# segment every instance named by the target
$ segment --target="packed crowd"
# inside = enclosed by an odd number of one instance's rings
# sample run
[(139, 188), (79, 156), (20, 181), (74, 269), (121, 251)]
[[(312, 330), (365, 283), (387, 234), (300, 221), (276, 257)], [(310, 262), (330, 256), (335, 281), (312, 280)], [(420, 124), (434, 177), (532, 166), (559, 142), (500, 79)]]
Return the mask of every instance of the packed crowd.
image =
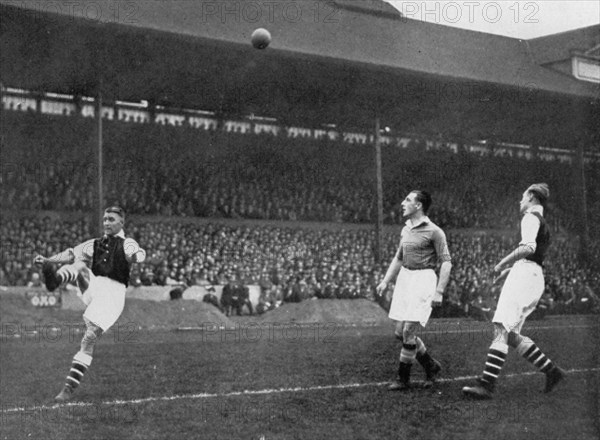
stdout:
[[(368, 146), (336, 142), (208, 131), (191, 128), (106, 121), (104, 132), (104, 193), (107, 204), (120, 204), (131, 214), (220, 218), (235, 218), (363, 223), (374, 221), (376, 203), (373, 159)], [(435, 196), (431, 214), (443, 228), (509, 228), (515, 226), (518, 194), (532, 181), (543, 180), (550, 184), (552, 196), (549, 219), (554, 230), (579, 228), (578, 196), (571, 166), (559, 163), (461, 152), (456, 153), (442, 143), (433, 148), (416, 139), (405, 148), (385, 147), (382, 152), (385, 223), (401, 223), (400, 201), (412, 187), (427, 188)], [(89, 212), (94, 209), (96, 188), (95, 125), (90, 119), (6, 112), (3, 116), (2, 133), (3, 142), (0, 199), (2, 206), (17, 209)], [(600, 213), (600, 177), (597, 164), (590, 164), (587, 170), (588, 208), (591, 218)]]
[[(384, 259), (380, 265), (375, 262), (373, 248), (375, 237), (372, 230), (343, 228), (331, 230), (267, 226), (234, 226), (221, 223), (170, 221), (137, 222), (129, 221), (125, 231), (146, 247), (149, 256), (143, 264), (133, 264), (131, 281), (133, 285), (224, 285), (231, 281), (247, 285), (260, 285), (263, 293), (262, 303), (275, 304), (282, 301), (300, 301), (312, 298), (367, 298), (384, 304), (386, 298), (375, 298), (375, 287), (382, 277), (396, 249), (400, 230), (385, 235)], [(448, 239), (453, 258), (453, 270), (441, 314), (462, 315), (477, 313), (485, 305), (493, 307), (498, 288), (490, 285), (491, 269), (515, 244), (513, 237), (496, 234), (448, 233)], [(39, 269), (32, 265), (33, 256), (38, 253), (50, 255), (94, 235), (92, 226), (84, 220), (72, 221), (58, 221), (46, 218), (21, 218), (3, 222), (0, 231), (3, 248), (0, 264), (0, 285), (33, 285), (40, 283)], [(563, 238), (555, 238), (546, 267), (547, 288), (544, 301), (555, 312), (600, 312), (600, 275), (596, 268), (600, 258), (600, 247), (597, 243), (591, 247), (588, 264), (578, 262), (575, 243)]]

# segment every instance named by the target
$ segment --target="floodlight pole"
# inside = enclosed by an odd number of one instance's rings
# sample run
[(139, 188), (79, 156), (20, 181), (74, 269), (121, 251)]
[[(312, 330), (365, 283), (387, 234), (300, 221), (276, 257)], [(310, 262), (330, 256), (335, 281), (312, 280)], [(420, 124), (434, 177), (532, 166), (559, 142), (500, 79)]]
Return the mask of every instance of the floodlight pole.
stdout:
[(102, 221), (104, 208), (103, 203), (103, 133), (102, 110), (103, 103), (101, 90), (102, 82), (100, 82), (100, 86), (97, 94), (96, 105), (97, 135), (97, 174), (98, 172), (97, 181), (97, 215), (96, 220), (98, 222), (99, 235), (103, 235), (103, 225)]
[(584, 143), (583, 141), (579, 141), (577, 151), (577, 159), (576, 163), (578, 179), (577, 178), (581, 200), (581, 213), (580, 217), (581, 219), (580, 232), (579, 257), (582, 261), (586, 261), (588, 254), (589, 230), (587, 200), (587, 192), (585, 174), (585, 166)]
[(374, 140), (375, 148), (376, 176), (376, 192), (377, 202), (376, 225), (376, 241), (374, 253), (376, 263), (381, 263), (383, 258), (383, 200), (382, 177), (381, 152), (381, 130), (379, 117), (375, 119), (375, 136)]

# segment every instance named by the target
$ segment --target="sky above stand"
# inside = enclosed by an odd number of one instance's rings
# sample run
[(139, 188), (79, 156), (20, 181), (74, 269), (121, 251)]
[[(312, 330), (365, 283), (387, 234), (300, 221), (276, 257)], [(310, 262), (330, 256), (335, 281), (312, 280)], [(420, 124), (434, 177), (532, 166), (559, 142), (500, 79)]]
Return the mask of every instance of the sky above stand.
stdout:
[(453, 1), (426, 1), (384, 0), (391, 4), (408, 18), (488, 33), (523, 39), (528, 39), (563, 32), (596, 24), (600, 24), (600, 0), (582, 0), (560, 1), (556, 0), (534, 1), (518, 1), (514, 0), (496, 1), (461, 0)]

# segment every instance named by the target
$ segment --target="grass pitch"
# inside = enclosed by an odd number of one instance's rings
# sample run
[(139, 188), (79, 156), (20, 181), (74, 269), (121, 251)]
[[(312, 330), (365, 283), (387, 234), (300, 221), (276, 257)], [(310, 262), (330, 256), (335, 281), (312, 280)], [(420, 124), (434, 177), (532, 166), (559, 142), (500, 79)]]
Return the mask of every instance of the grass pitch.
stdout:
[[(5, 329), (0, 342), (0, 439), (362, 439), (597, 439), (599, 435), (599, 329), (597, 317), (573, 317), (530, 322), (525, 330), (552, 359), (572, 373), (548, 396), (540, 392), (545, 378), (512, 352), (501, 375), (495, 400), (483, 402), (464, 400), (459, 389), (480, 374), (491, 338), (491, 325), (469, 321), (432, 321), (421, 337), (444, 366), (442, 378), (433, 389), (415, 389), (405, 393), (388, 392), (385, 385), (395, 376), (399, 347), (392, 335), (392, 326), (346, 327), (333, 322), (307, 325), (240, 321), (233, 331), (208, 326), (202, 331), (176, 332), (141, 330), (124, 322), (106, 334), (96, 347), (95, 358), (72, 403), (55, 406), (53, 399), (62, 386), (81, 334), (55, 328)], [(414, 365), (413, 376), (416, 382), (424, 377), (420, 366)]]

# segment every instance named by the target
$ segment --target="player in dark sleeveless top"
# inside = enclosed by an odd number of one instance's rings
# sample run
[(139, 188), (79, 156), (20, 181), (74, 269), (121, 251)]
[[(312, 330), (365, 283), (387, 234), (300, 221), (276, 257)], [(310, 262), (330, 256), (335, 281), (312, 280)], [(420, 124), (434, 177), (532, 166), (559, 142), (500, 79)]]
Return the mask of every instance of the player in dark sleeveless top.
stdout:
[[(83, 316), (86, 326), (86, 330), (81, 343), (80, 351), (75, 355), (64, 387), (55, 399), (60, 402), (69, 400), (91, 364), (93, 351), (97, 339), (115, 323), (123, 311), (126, 290), (128, 283), (131, 263), (144, 261), (146, 253), (133, 238), (126, 238), (123, 230), (125, 218), (124, 210), (114, 205), (105, 210), (103, 218), (104, 236), (92, 239), (48, 258), (39, 255), (34, 259), (35, 263), (42, 266), (46, 287), (51, 291), (64, 284), (76, 281), (81, 291), (81, 299), (87, 306)], [(54, 268), (55, 264), (62, 265), (56, 272)]]
[(549, 189), (547, 183), (532, 184), (523, 194), (520, 203), (520, 210), (523, 215), (520, 228), (521, 239), (518, 247), (495, 266), (494, 271), (499, 274), (496, 280), (506, 277), (498, 302), (495, 314), (492, 320), (494, 324), (494, 339), (489, 349), (484, 370), (476, 385), (464, 387), (462, 391), (466, 396), (478, 399), (489, 399), (493, 397), (496, 382), (505, 361), (510, 346), (547, 376), (544, 392), (550, 392), (564, 377), (564, 372), (553, 363), (537, 346), (529, 337), (521, 335), (521, 330), (526, 319), (536, 307), (545, 289), (545, 285), (542, 266), (550, 241), (549, 229), (543, 215), (546, 202), (549, 196)]

